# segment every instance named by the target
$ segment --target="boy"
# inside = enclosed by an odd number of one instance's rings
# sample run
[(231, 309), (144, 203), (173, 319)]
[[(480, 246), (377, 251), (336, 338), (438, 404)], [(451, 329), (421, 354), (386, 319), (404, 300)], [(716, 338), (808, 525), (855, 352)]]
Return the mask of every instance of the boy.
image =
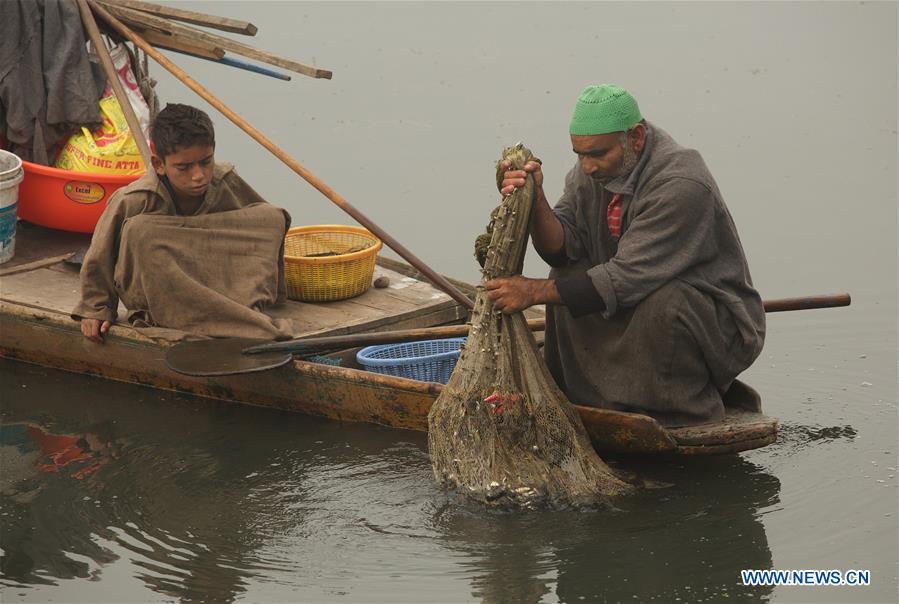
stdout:
[[(114, 194), (99, 221), (81, 269), (81, 299), (72, 313), (86, 338), (99, 344), (116, 318), (120, 298), (130, 312), (128, 320), (138, 327), (166, 327), (207, 335), (278, 335), (270, 320), (258, 311), (268, 304), (283, 300), (283, 261), (280, 252), (289, 219), (285, 212), (267, 204), (229, 165), (214, 163), (215, 142), (213, 124), (205, 112), (187, 105), (170, 104), (158, 114), (151, 127), (152, 171)], [(255, 325), (247, 332), (241, 326), (248, 322)]]

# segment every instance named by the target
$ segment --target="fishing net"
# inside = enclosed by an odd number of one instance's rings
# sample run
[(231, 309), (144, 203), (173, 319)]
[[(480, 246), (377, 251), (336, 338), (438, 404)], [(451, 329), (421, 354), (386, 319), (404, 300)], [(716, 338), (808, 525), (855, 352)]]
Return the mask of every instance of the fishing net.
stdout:
[[(479, 288), (471, 319), (468, 339), (452, 376), (429, 412), (429, 449), (436, 480), (487, 504), (532, 507), (541, 504), (559, 507), (587, 505), (605, 502), (608, 497), (629, 491), (632, 487), (618, 478), (594, 451), (578, 414), (551, 378), (522, 312), (506, 315), (494, 309), (483, 288)], [(523, 266), (531, 208), (536, 193), (533, 179), (529, 174), (525, 185), (508, 197), (492, 213), (487, 235), (479, 237), (480, 256), (484, 257), (483, 272), (486, 279), (519, 274)], [(503, 159), (511, 160), (514, 169), (521, 169), (534, 156), (520, 144), (504, 150)], [(502, 178), (498, 165), (498, 182)]]

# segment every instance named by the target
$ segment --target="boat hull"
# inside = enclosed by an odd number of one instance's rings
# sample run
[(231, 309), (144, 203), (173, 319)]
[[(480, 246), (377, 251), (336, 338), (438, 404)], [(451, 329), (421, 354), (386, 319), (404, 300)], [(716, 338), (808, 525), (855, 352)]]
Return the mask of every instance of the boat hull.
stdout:
[[(94, 344), (81, 336), (79, 325), (61, 312), (0, 300), (0, 353), (3, 357), (68, 371), (214, 399), (320, 416), (341, 421), (364, 422), (420, 431), (427, 431), (427, 415), (431, 405), (442, 390), (442, 385), (371, 373), (351, 368), (297, 361), (269, 371), (239, 375), (207, 377), (186, 376), (169, 370), (165, 362), (165, 347), (126, 326), (113, 325), (104, 344)], [(601, 452), (634, 453), (675, 453), (693, 455), (732, 453), (768, 445), (776, 439), (777, 421), (760, 414), (730, 409), (726, 422), (689, 428), (665, 429), (652, 418), (643, 415), (577, 406), (593, 445)]]

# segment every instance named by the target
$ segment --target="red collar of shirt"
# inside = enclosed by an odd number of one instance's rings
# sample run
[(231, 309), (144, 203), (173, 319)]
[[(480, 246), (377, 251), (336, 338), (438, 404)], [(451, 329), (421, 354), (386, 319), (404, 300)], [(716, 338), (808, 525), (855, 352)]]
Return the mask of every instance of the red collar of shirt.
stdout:
[(622, 203), (621, 201), (621, 193), (615, 193), (607, 208), (607, 224), (611, 235), (616, 238), (620, 238), (621, 232)]

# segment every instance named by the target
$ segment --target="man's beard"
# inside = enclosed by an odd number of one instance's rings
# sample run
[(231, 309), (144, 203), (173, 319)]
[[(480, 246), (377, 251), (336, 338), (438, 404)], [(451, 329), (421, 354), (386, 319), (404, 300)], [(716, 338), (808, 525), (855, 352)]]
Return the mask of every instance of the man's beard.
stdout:
[(637, 153), (631, 145), (625, 144), (618, 175), (619, 177), (624, 178), (628, 177), (634, 169), (639, 161), (639, 157)]
[(623, 146), (623, 152), (617, 169), (612, 174), (592, 176), (594, 179), (604, 186), (619, 178), (627, 178), (636, 166), (639, 160), (639, 156), (632, 146), (626, 143)]

